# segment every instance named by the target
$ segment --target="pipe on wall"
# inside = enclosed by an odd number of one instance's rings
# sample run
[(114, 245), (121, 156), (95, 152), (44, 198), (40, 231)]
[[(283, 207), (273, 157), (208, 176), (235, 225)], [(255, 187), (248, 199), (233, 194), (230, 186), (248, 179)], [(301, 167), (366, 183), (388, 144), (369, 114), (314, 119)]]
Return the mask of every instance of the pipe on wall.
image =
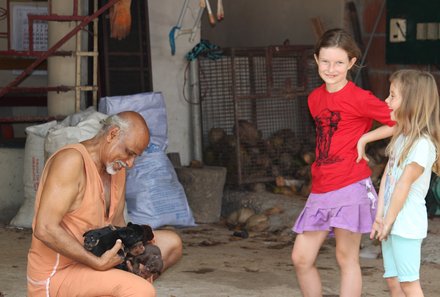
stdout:
[(202, 150), (202, 138), (201, 115), (201, 111), (199, 90), (198, 69), (198, 59), (194, 59), (189, 62), (190, 63), (189, 70), (189, 85), (191, 97), (190, 104), (191, 102), (191, 116), (192, 138), (192, 160), (202, 161), (203, 157)]
[[(48, 86), (58, 86), (62, 85), (67, 86), (75, 86), (75, 80), (76, 60), (74, 56), (61, 57), (59, 56), (53, 56), (48, 58)], [(64, 115), (68, 115), (75, 112), (75, 92), (74, 90), (67, 92), (56, 92), (52, 91), (48, 92), (48, 114), (51, 116)], [(48, 36), (49, 48), (53, 45), (76, 26), (76, 22), (48, 22)], [(72, 0), (57, 0), (55, 1), (50, 1), (52, 12), (53, 14), (66, 15), (73, 15), (73, 9)], [(70, 51), (74, 52), (76, 47), (76, 37), (73, 37), (60, 47), (59, 51)]]

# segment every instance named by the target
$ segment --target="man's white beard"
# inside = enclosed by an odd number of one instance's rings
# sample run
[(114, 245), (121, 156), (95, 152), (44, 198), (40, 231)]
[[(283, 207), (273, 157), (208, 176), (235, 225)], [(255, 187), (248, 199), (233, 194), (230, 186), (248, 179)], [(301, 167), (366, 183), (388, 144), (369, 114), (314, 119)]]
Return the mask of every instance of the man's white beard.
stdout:
[(114, 167), (116, 164), (120, 165), (122, 167), (128, 167), (128, 165), (122, 161), (118, 160), (113, 162), (112, 162), (106, 165), (106, 172), (111, 175), (115, 175), (118, 171), (119, 170), (115, 170)]
[(111, 175), (113, 175), (117, 173), (117, 172), (114, 168), (115, 162), (112, 162), (106, 165), (106, 172)]

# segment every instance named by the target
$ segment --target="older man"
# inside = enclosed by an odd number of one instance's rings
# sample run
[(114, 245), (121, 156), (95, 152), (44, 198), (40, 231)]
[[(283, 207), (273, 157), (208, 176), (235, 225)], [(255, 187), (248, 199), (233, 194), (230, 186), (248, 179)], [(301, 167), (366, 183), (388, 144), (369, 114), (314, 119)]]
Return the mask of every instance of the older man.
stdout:
[[(112, 268), (123, 261), (117, 252), (123, 244), (118, 240), (114, 247), (98, 257), (84, 249), (82, 236), (84, 232), (111, 224), (118, 226), (125, 225), (123, 214), (125, 202), (125, 168), (133, 166), (135, 158), (143, 152), (149, 143), (149, 130), (142, 116), (135, 112), (123, 112), (107, 118), (102, 128), (95, 137), (80, 143), (66, 146), (57, 151), (46, 163), (37, 193), (32, 242), (28, 257), (28, 296), (155, 296), (154, 287), (148, 282), (135, 274)], [(180, 259), (182, 252), (182, 242), (176, 233), (165, 231), (155, 231), (155, 243), (161, 250), (164, 261), (164, 269), (172, 265)]]

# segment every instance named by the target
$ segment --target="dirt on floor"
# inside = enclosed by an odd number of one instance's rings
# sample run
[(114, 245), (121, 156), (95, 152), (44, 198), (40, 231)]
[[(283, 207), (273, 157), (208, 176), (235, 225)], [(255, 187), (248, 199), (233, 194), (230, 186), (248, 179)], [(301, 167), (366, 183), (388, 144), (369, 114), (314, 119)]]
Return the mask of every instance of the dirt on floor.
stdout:
[[(291, 234), (282, 236), (268, 233), (254, 233), (245, 239), (236, 236), (222, 224), (209, 224), (192, 228), (175, 230), (182, 236), (184, 244), (184, 256), (179, 263), (167, 271), (154, 283), (159, 297), (188, 297), (192, 296), (211, 297), (256, 297), (261, 296), (270, 297), (301, 296), (290, 259), (291, 250), (294, 238)], [(26, 257), (32, 231), (0, 227), (0, 252), (2, 260), (0, 264), (0, 297), (26, 297)], [(430, 221), (430, 231), (424, 247), (423, 253), (435, 254), (433, 258), (425, 254), (421, 271), (421, 281), (425, 296), (439, 296), (440, 288), (440, 265), (436, 258), (440, 244), (440, 217)], [(334, 240), (328, 240), (323, 247), (317, 262), (321, 275), (325, 296), (337, 296), (339, 279), (338, 270), (334, 254)], [(382, 278), (382, 259), (361, 259), (363, 278), (363, 296), (389, 296), (385, 282)]]

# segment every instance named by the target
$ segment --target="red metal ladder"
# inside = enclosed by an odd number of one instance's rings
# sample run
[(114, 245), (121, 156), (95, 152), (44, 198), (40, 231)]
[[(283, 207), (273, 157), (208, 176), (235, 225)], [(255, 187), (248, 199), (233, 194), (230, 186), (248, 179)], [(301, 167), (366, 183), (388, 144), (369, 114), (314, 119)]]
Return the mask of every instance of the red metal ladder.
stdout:
[[(119, 0), (110, 0), (101, 7), (97, 9), (97, 0), (94, 0), (94, 12), (90, 15), (84, 16), (79, 14), (79, 0), (72, 0), (73, 7), (73, 11), (72, 15), (62, 15), (52, 14), (49, 7), (49, 15), (28, 15), (29, 35), (29, 49), (26, 51), (20, 51), (12, 50), (8, 42), (8, 51), (0, 51), (0, 56), (27, 57), (36, 57), (35, 61), (25, 69), (11, 82), (0, 89), (0, 101), (7, 94), (12, 92), (16, 93), (20, 92), (25, 93), (38, 93), (51, 91), (64, 92), (75, 90), (75, 109), (79, 112), (80, 93), (84, 91), (93, 91), (93, 103), (96, 107), (97, 101), (97, 36), (98, 32), (97, 23), (97, 18)], [(42, 63), (49, 57), (54, 55), (69, 56), (75, 55), (77, 67), (76, 82), (76, 86), (59, 86), (37, 87), (17, 87), (24, 80)], [(76, 21), (77, 25), (68, 33), (46, 51), (35, 51), (33, 43), (34, 38), (33, 25), (34, 21), (44, 21), (69, 22)], [(59, 48), (91, 22), (94, 22), (94, 30), (93, 52), (87, 52), (80, 51), (81, 45), (81, 38), (77, 38), (76, 52), (68, 52), (58, 51)], [(93, 58), (93, 86), (82, 86), (80, 71), (81, 57), (89, 56)], [(25, 118), (20, 119), (12, 117), (13, 118), (0, 119), (0, 122), (23, 122), (44, 121), (53, 119), (49, 117)], [(8, 32), (0, 34), (1, 37), (9, 37), (10, 31), (8, 19)], [(48, 4), (50, 8), (50, 0)]]

